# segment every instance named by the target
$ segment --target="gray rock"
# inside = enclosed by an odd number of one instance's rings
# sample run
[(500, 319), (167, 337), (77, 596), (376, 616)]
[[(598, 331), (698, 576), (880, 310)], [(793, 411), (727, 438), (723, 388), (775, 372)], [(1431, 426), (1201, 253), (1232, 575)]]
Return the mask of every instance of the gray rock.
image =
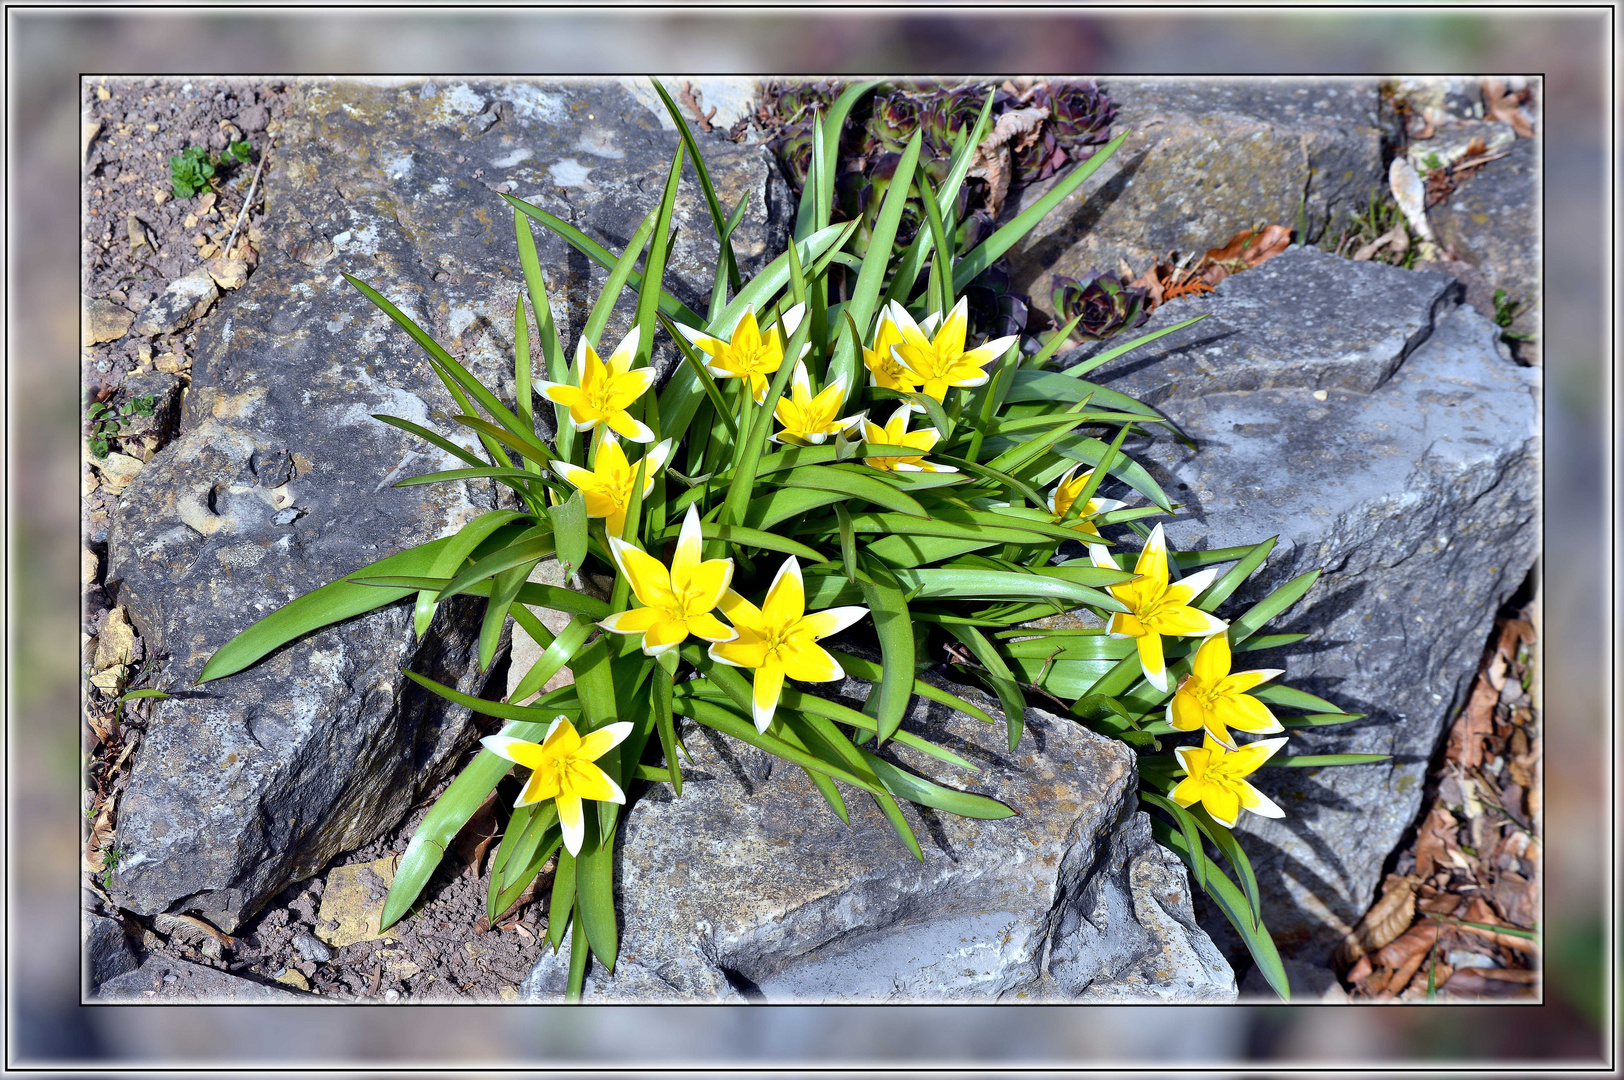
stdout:
[[(425, 96), (419, 83), (300, 83), (266, 189), (279, 223), (256, 274), (200, 326), (180, 436), (148, 464), (121, 499), (109, 539), (109, 581), (149, 644), (166, 655), (164, 685), (188, 687), (218, 647), (277, 606), (397, 550), (444, 535), (496, 503), (488, 483), (391, 489), (394, 479), (448, 467), (450, 459), (369, 414), (400, 415), (472, 443), (449, 418), (459, 412), (410, 338), (338, 275), (348, 271), (388, 295), (507, 401), (512, 399), (512, 314), (521, 283), (511, 211), (490, 186), (501, 181), (618, 250), (656, 200), (678, 140), (618, 84), (450, 83)], [(431, 788), (478, 734), (467, 710), (448, 708), (399, 674), (406, 667), (472, 694), (483, 688), (473, 660), (481, 602), (443, 604), (434, 633), (416, 643), (404, 603), (316, 633), (279, 650), (244, 672), (159, 703), (121, 808), (120, 842), (126, 853), (114, 881), (120, 905), (137, 912), (192, 911), (229, 932), (277, 892), (393, 826)], [(738, 248), (747, 268), (761, 264), (792, 211), (763, 152), (715, 138), (705, 144), (720, 197), (730, 206), (751, 194)], [(556, 319), (569, 351), (606, 275), (540, 227), (535, 233)], [(678, 233), (668, 287), (692, 304), (708, 293), (717, 249), (702, 199), (689, 183), (675, 213)], [(487, 131), (465, 139), (466, 120), (505, 102)], [(629, 326), (631, 305), (622, 303), (609, 335)]]
[[(1014, 755), (1003, 746), (1004, 732), (929, 703), (918, 703), (903, 726), (975, 761), (983, 771), (970, 777), (905, 748), (895, 758), (941, 781), (998, 798), (1022, 813), (1000, 821), (975, 821), (902, 804), (926, 857), (916, 862), (869, 799), (848, 797), (851, 827), (841, 824), (801, 772), (700, 728), (685, 740), (696, 756), (679, 799), (652, 788), (630, 810), (620, 833), (616, 888), (638, 905), (625, 913), (614, 975), (589, 971), (586, 991), (595, 1000), (1226, 1000), (1234, 997), (1233, 975), (1209, 939), (1196, 927), (1183, 866), (1151, 841), (1147, 821), (1136, 809), (1132, 756), (1125, 747), (1050, 713), (1029, 709), (1026, 737)], [(562, 992), (568, 971), (564, 956), (547, 952), (525, 985), (531, 999), (551, 999)], [(964, 694), (996, 715), (996, 705), (976, 690)]]
[(292, 943), (297, 952), (307, 961), (324, 963), (332, 959), (332, 951), (325, 943), (306, 931), (293, 936)]
[[(1504, 360), (1495, 349), (1496, 328), (1469, 307), (1438, 308), (1431, 277), (1385, 266), (1346, 262), (1322, 284), (1349, 294), (1351, 311), (1368, 295), (1369, 322), (1376, 328), (1431, 320), (1431, 326), (1402, 363), (1367, 346), (1370, 340), (1409, 341), (1352, 321), (1341, 332), (1372, 372), (1390, 371), (1388, 378), (1345, 378), (1319, 400), (1320, 370), (1280, 368), (1268, 389), (1209, 391), (1190, 360), (1215, 373), (1251, 363), (1259, 342), (1293, 332), (1319, 337), (1329, 356), (1336, 352), (1332, 331), (1304, 313), (1282, 285), (1282, 301), (1229, 323), (1227, 296), (1258, 269), (1230, 278), (1212, 299), (1169, 303), (1155, 319), (1175, 322), (1205, 307), (1232, 329), (1215, 339), (1204, 322), (1147, 347), (1111, 385), (1139, 393), (1166, 365), (1170, 383), (1159, 404), (1200, 446), (1194, 454), (1165, 437), (1135, 451), (1184, 510), (1166, 528), (1174, 549), (1215, 548), (1281, 537), (1261, 576), (1228, 604), (1231, 612), (1291, 576), (1320, 568), (1319, 583), (1274, 629), (1310, 633), (1310, 640), (1276, 655), (1247, 656), (1247, 666), (1286, 668), (1283, 680), (1369, 716), (1357, 723), (1294, 733), (1290, 753), (1378, 752), (1395, 755), (1390, 763), (1343, 768), (1269, 771), (1265, 788), (1289, 815), (1277, 822), (1244, 815), (1244, 842), (1257, 868), (1270, 927), (1286, 956), (1320, 964), (1372, 901), (1383, 863), (1418, 812), (1426, 770), (1447, 720), (1464, 699), (1498, 605), (1522, 583), (1538, 552), (1537, 372)], [(1260, 268), (1316, 268), (1321, 260), (1291, 251)]]
[(1517, 139), (1506, 157), (1485, 164), (1476, 175), (1427, 213), (1439, 241), (1476, 267), (1486, 286), (1469, 300), (1485, 315), (1493, 316), (1492, 291), (1502, 287), (1511, 299), (1523, 302), (1510, 328), (1515, 333), (1537, 334), (1541, 259), (1539, 181), (1540, 142), (1534, 139)]
[(1109, 373), (1111, 387), (1154, 405), (1171, 397), (1277, 387), (1371, 392), (1386, 381), (1416, 346), (1430, 335), (1438, 313), (1455, 302), (1460, 291), (1452, 277), (1437, 271), (1398, 272), (1382, 263), (1352, 261), (1310, 248), (1294, 247), (1257, 267), (1226, 278), (1209, 297), (1180, 300), (1161, 306), (1145, 326), (1103, 343), (1091, 343), (1062, 356), (1056, 364), (1063, 368), (1113, 346), (1202, 314), (1209, 316), (1201, 323), (1098, 370)]
[[(1287, 959), (1282, 963), (1291, 991), (1291, 1000), (1295, 1003), (1315, 1001), (1342, 1003), (1350, 999), (1335, 974), (1325, 966)], [(1247, 973), (1240, 986), (1240, 996), (1243, 1001), (1255, 1001), (1259, 1003), (1279, 1003), (1280, 997), (1270, 985), (1259, 967), (1253, 966)]]
[(175, 375), (158, 371), (135, 374), (123, 380), (121, 388), (125, 401), (131, 401), (148, 396), (153, 398), (153, 411), (151, 415), (133, 414), (121, 419), (121, 435), (145, 435), (155, 437), (160, 444), (169, 440), (175, 432), (179, 423), (183, 388), (180, 379)]
[(139, 962), (119, 921), (90, 912), (84, 912), (82, 916), (88, 983), (92, 990), (119, 976), (135, 970)]
[(167, 1000), (206, 1003), (257, 1003), (292, 1004), (309, 997), (276, 985), (258, 982), (216, 969), (160, 954), (152, 954), (133, 970), (115, 977), (100, 985), (96, 995), (99, 999), (135, 1003)]
[(132, 328), (135, 333), (148, 337), (172, 334), (190, 325), (210, 309), (220, 293), (212, 277), (204, 270), (200, 269), (172, 282), (138, 314)]
[(252, 105), (240, 111), (236, 119), (238, 125), (245, 133), (253, 133), (265, 130), (269, 121), (269, 110), (264, 105)]
[[(1031, 294), (1037, 306), (1048, 312), (1052, 273), (1079, 277), (1091, 268), (1114, 271), (1121, 257), (1142, 273), (1151, 258), (1171, 250), (1197, 254), (1225, 243), (1234, 232), (1262, 222), (1305, 228), (1309, 241), (1368, 202), (1372, 189), (1385, 190), (1378, 125), (1378, 91), (1375, 79), (1315, 83), (1287, 80), (1108, 80), (1101, 81), (1119, 107), (1112, 133), (1132, 132), (1124, 146), (1008, 255), (1014, 289)], [(1006, 219), (1049, 191), (1053, 180), (1028, 187), (1004, 212)]]

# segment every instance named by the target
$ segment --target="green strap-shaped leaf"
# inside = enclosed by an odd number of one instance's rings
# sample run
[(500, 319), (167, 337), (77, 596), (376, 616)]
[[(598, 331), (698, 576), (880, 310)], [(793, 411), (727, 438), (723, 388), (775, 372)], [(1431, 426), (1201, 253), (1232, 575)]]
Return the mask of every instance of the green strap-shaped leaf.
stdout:
[(1102, 165), (1123, 143), (1131, 133), (1123, 132), (1103, 146), (1059, 181), (1051, 190), (973, 249), (956, 267), (953, 276), (954, 292), (962, 292), (964, 287), (1019, 241)]
[(711, 179), (689, 125), (658, 78), (651, 78), (650, 81), (675, 124), (682, 141), (682, 148), (691, 158), (720, 244), (719, 265), (726, 268), (728, 286), (736, 292), (741, 284), (728, 234), (731, 230), (724, 216)]
[[(1202, 847), (1198, 825), (1189, 811), (1172, 800), (1142, 788), (1139, 793), (1140, 799), (1162, 810), (1170, 816), (1179, 828), (1189, 851), (1200, 851)], [(1207, 859), (1192, 860), (1190, 867), (1196, 886), (1205, 892), (1208, 887), (1205, 873)]]
[(910, 700), (915, 670), (915, 639), (904, 588), (893, 574), (874, 560), (860, 556), (862, 567), (859, 582), (880, 642), (884, 672), (879, 684), (866, 703), (863, 710), (876, 718), (878, 739), (882, 745), (898, 730)]
[[(996, 724), (995, 719), (985, 711), (951, 693), (923, 680), (915, 679), (912, 689), (913, 693), (988, 724)], [(838, 650), (828, 649), (848, 674), (871, 683), (879, 683), (883, 673), (882, 666), (873, 662)]]
[(1289, 981), (1272, 938), (1265, 927), (1253, 925), (1247, 900), (1241, 890), (1197, 848), (1191, 848), (1182, 834), (1164, 822), (1154, 818), (1151, 823), (1154, 839), (1173, 850), (1188, 864), (1203, 860), (1208, 895), (1213, 898), (1247, 946), (1252, 957), (1271, 986), (1283, 1000), (1290, 1000)]
[[(498, 510), (483, 514), (463, 526), (449, 541), (433, 559), (428, 569), (428, 576), (449, 578), (474, 551), (497, 529), (516, 520), (521, 516), (516, 510)], [(418, 592), (414, 616), (414, 626), (417, 637), (421, 639), (427, 631), (437, 607), (434, 590), (425, 589)]]
[(1238, 563), (1215, 581), (1196, 602), (1195, 606), (1201, 610), (1213, 612), (1257, 569), (1262, 565), (1277, 543), (1278, 535), (1253, 546)]
[(823, 772), (833, 778), (874, 793), (883, 793), (885, 789), (844, 769), (828, 764), (815, 756), (790, 745), (771, 733), (759, 733), (752, 722), (720, 704), (695, 698), (675, 697), (673, 703), (675, 711), (707, 726), (804, 768)]
[[(817, 563), (822, 563), (830, 561), (815, 549), (796, 541), (782, 537), (775, 533), (736, 525), (725, 525), (709, 522), (701, 522), (701, 533), (704, 539), (721, 541), (793, 555)], [(658, 541), (675, 540), (680, 533), (681, 525), (671, 525), (656, 535)]]
[[(548, 228), (602, 267), (612, 271), (618, 260), (606, 249), (573, 225), (533, 205), (510, 195), (503, 195), (504, 199), (518, 211)], [(671, 318), (696, 328), (705, 325), (703, 318), (668, 294), (661, 294), (660, 310)], [(625, 279), (624, 285), (636, 289), (640, 288), (643, 276), (634, 270)]]
[(613, 897), (613, 836), (603, 837), (595, 819), (604, 804), (583, 803), (583, 812), (587, 817), (585, 835), (581, 849), (576, 859), (576, 891), (577, 917), (593, 955), (612, 973), (616, 961), (618, 949), (618, 930)]
[(967, 648), (984, 669), (984, 675), (999, 698), (1005, 714), (1008, 749), (1014, 751), (1018, 745), (1024, 728), (1025, 697), (1004, 658), (977, 627), (950, 623), (945, 628)]
[[(548, 914), (548, 939), (555, 952), (561, 947), (575, 904), (575, 858), (566, 850), (560, 850), (558, 857)], [(580, 951), (584, 954), (586, 950), (583, 943)]]
[(1392, 755), (1363, 753), (1348, 753), (1344, 754), (1290, 756), (1281, 758), (1272, 758), (1264, 762), (1265, 767), (1316, 768), (1377, 763), (1392, 760)]
[(1211, 313), (1206, 313), (1159, 330), (1101, 352), (1075, 365), (1061, 370), (1061, 374), (1078, 379), (1114, 358), (1141, 347), (1169, 334), (1199, 322), (1208, 317)]
[(486, 607), (478, 642), (478, 664), (481, 671), (488, 670), (494, 658), (507, 617), (508, 612), (519, 590), (538, 560), (533, 560), (493, 575), (491, 595)]
[(870, 236), (869, 249), (876, 255), (865, 260), (845, 310), (851, 321), (843, 327), (825, 374), (826, 385), (843, 378), (848, 389), (846, 401), (850, 402), (857, 386), (858, 351), (862, 348), (853, 328), (866, 329), (876, 312), (887, 264), (886, 253), (891, 251), (912, 182), (921, 147), (922, 132), (916, 130), (904, 150), (882, 202)]
[(486, 467), (486, 462), (465, 448), (424, 427), (413, 422), (385, 414), (371, 414), (374, 419), (417, 436), (475, 468)]
[[(487, 750), (481, 750), (436, 801), (416, 830), (397, 866), (381, 917), (380, 928), (389, 928), (406, 913), (428, 881), (455, 835), (467, 822), (512, 767), (512, 763)], [(502, 732), (514, 738), (535, 741), (544, 736), (548, 723), (521, 722), (507, 725)]]
[[(375, 588), (340, 579), (297, 598), (249, 626), (221, 647), (207, 662), (197, 680), (199, 684), (227, 676), (244, 669), (282, 645), (308, 633), (377, 609), (409, 595), (414, 589)], [(421, 544), (372, 563), (355, 574), (425, 574), (451, 538), (447, 537)]]
[(819, 140), (826, 153), (809, 173), (798, 208), (794, 232), (797, 239), (803, 239), (827, 225), (834, 184), (840, 138), (844, 123), (851, 110), (862, 96), (879, 84), (878, 80), (855, 83), (849, 86), (838, 96), (823, 119), (817, 125)]
[(898, 797), (923, 805), (965, 817), (987, 820), (996, 820), (1014, 816), (1018, 811), (994, 799), (941, 786), (893, 765), (858, 747), (870, 766), (889, 791)]
[(520, 703), (540, 691), (547, 681), (568, 664), (590, 635), (596, 624), (589, 619), (577, 616), (554, 638), (536, 616), (521, 603), (510, 608), (515, 620), (539, 644), (543, 644), (543, 652), (508, 697), (511, 702)]
[(567, 576), (582, 567), (587, 552), (588, 532), (588, 521), (584, 495), (578, 488), (569, 498), (558, 504), (547, 508), (556, 545), (557, 559)]
[(1254, 604), (1241, 616), (1230, 623), (1229, 636), (1232, 644), (1243, 641), (1275, 617), (1297, 602), (1317, 580), (1322, 571), (1314, 570), (1291, 579), (1277, 588), (1268, 596)]
[[(468, 591), (470, 586), (522, 565), (527, 575), (531, 566), (554, 551), (554, 543), (550, 528), (535, 526), (520, 534), (507, 544), (467, 566), (450, 580), (437, 597), (441, 601)], [(493, 595), (493, 600), (501, 602), (501, 597)], [(513, 595), (517, 597), (516, 586)]]
[(775, 477), (775, 482), (784, 486), (836, 492), (919, 518), (929, 517), (923, 507), (916, 499), (871, 476), (837, 466), (802, 466)]

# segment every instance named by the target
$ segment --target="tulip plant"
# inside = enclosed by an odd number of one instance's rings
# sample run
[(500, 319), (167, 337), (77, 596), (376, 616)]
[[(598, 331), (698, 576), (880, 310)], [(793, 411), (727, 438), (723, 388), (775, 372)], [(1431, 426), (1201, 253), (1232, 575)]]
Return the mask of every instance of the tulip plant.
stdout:
[[(1303, 635), (1255, 633), (1307, 591), (1316, 574), (1301, 575), (1227, 620), (1214, 613), (1263, 562), (1273, 545), (1174, 553), (1144, 519), (1176, 510), (1148, 472), (1121, 449), (1129, 433), (1171, 428), (1157, 410), (1086, 379), (1095, 367), (1189, 322), (1105, 351), (1064, 372), (1047, 366), (1077, 319), (1025, 358), (1014, 339), (970, 340), (962, 291), (1112, 154), (1125, 136), (1110, 141), (1028, 208), (961, 257), (949, 239), (972, 152), (990, 128), (991, 101), (954, 137), (950, 166), (924, 202), (929, 225), (908, 246), (893, 243), (921, 151), (918, 130), (906, 139), (862, 259), (848, 251), (858, 223), (829, 224), (835, 166), (830, 144), (865, 84), (846, 90), (814, 127), (806, 194), (790, 248), (749, 280), (741, 280), (729, 238), (745, 206), (722, 212), (691, 130), (659, 87), (682, 138), (659, 201), (618, 256), (552, 214), (510, 196), (525, 287), (514, 316), (517, 401), (505, 404), (387, 298), (359, 280), (350, 281), (422, 346), (485, 456), (409, 420), (379, 416), (463, 464), (398, 484), (492, 481), (512, 498), (450, 535), (380, 559), (260, 620), (213, 655), (199, 681), (226, 677), (309, 631), (396, 602), (415, 602), (417, 634), (428, 632), (438, 603), (461, 594), (487, 597), (477, 661), (490, 666), (510, 616), (543, 650), (505, 702), (471, 697), (410, 671), (407, 676), (447, 700), (507, 722), (437, 800), (402, 856), (382, 917), (386, 927), (409, 912), (453, 838), (514, 765), (524, 782), (491, 865), (487, 911), (493, 923), (555, 858), (548, 931), (555, 950), (570, 941), (570, 994), (578, 996), (589, 954), (612, 971), (618, 946), (611, 854), (626, 803), (647, 783), (682, 791), (683, 732), (703, 725), (802, 768), (843, 821), (852, 792), (872, 797), (914, 858), (924, 856), (898, 801), (995, 820), (1016, 809), (899, 767), (883, 751), (894, 740), (974, 777), (971, 763), (902, 726), (914, 694), (991, 724), (995, 718), (921, 675), (948, 662), (997, 693), (1011, 750), (1033, 699), (1134, 747), (1158, 836), (1187, 861), (1283, 996), (1288, 984), (1262, 918), (1255, 877), (1230, 828), (1241, 809), (1276, 816), (1280, 809), (1246, 779), (1261, 765), (1326, 766), (1373, 756), (1271, 758), (1284, 739), (1238, 744), (1234, 736), (1354, 720), (1327, 701), (1272, 683), (1275, 670), (1230, 673), (1231, 654), (1292, 644)], [(692, 164), (721, 244), (707, 312), (693, 311), (660, 288), (684, 160)], [(531, 224), (551, 229), (610, 273), (570, 355), (552, 317)], [(528, 580), (545, 558), (614, 582), (606, 597)], [(636, 301), (632, 328), (603, 360), (602, 334), (623, 291)], [(870, 686), (860, 709), (817, 691), (850, 676)], [(661, 386), (651, 359), (662, 331), (677, 360)], [(1043, 628), (1036, 619), (1090, 611), (1099, 625)], [(1162, 754), (1162, 740), (1200, 731), (1205, 744)], [(836, 264), (857, 282), (842, 302), (827, 277)], [(542, 625), (537, 608), (573, 617), (556, 636)], [(1096, 495), (1108, 478), (1141, 505)], [(574, 682), (542, 694), (544, 684), (566, 666)]]

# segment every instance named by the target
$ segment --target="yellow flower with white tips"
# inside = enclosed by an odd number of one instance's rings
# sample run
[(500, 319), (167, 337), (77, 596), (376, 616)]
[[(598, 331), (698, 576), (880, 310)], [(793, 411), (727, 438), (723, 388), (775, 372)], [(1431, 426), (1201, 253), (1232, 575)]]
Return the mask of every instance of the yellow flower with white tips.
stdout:
[(805, 682), (830, 682), (844, 678), (845, 673), (839, 661), (816, 642), (847, 628), (869, 613), (865, 606), (847, 606), (806, 614), (804, 585), (797, 559), (789, 555), (774, 578), (760, 608), (730, 589), (722, 598), (721, 609), (734, 624), (738, 635), (735, 640), (711, 645), (709, 653), (714, 660), (731, 666), (754, 669), (752, 712), (756, 728), (764, 733), (772, 721), (786, 677)]
[[(1059, 480), (1049, 499), (1049, 508), (1057, 523), (1064, 518), (1093, 476), (1092, 468), (1079, 474), (1081, 463), (1070, 468)], [(1090, 498), (1072, 520), (1072, 528), (1099, 537), (1099, 530), (1093, 519), (1097, 515), (1119, 509), (1127, 504), (1120, 501), (1102, 498)]]
[(667, 438), (651, 449), (640, 464), (629, 462), (613, 432), (606, 432), (597, 450), (593, 469), (588, 469), (562, 461), (555, 461), (552, 466), (556, 473), (583, 493), (587, 516), (591, 518), (605, 518), (609, 536), (621, 536), (636, 483), (637, 472), (640, 466), (644, 469), (643, 498), (652, 491), (656, 475), (669, 459), (673, 448), (673, 441)]
[(869, 385), (901, 392), (912, 392), (918, 390), (919, 384), (912, 372), (893, 356), (893, 348), (903, 342), (902, 334), (893, 321), (882, 313), (879, 319), (874, 340), (871, 345), (863, 350), (864, 363), (870, 374)]
[(597, 624), (611, 633), (642, 636), (642, 652), (655, 657), (680, 645), (690, 634), (712, 643), (734, 640), (736, 632), (711, 614), (727, 591), (735, 567), (731, 559), (701, 560), (702, 538), (697, 507), (690, 505), (680, 533), (670, 568), (641, 549), (614, 536), (608, 537), (612, 556), (642, 606), (611, 615)]
[(896, 326), (903, 340), (893, 347), (893, 356), (907, 371), (922, 393), (941, 402), (951, 387), (972, 388), (988, 382), (987, 363), (1002, 354), (1018, 339), (1014, 335), (991, 340), (974, 349), (965, 349), (968, 330), (967, 299), (961, 298), (944, 319), (940, 313), (928, 317), (923, 324), (916, 324), (899, 302), (892, 301), (885, 314)]
[[(753, 306), (748, 306), (728, 339), (724, 340), (682, 324), (677, 325), (678, 331), (699, 350), (711, 358), (705, 362), (706, 370), (718, 379), (748, 378), (753, 399), (759, 404), (763, 402), (772, 376), (778, 371), (784, 360), (783, 345), (775, 327), (763, 331), (758, 325)], [(798, 304), (782, 313), (777, 325), (782, 327), (785, 342), (794, 334), (805, 314), (805, 304)], [(804, 358), (812, 343), (806, 341), (796, 359)]]
[[(1161, 639), (1163, 635), (1204, 637), (1226, 630), (1228, 623), (1190, 605), (1192, 601), (1212, 583), (1218, 570), (1211, 566), (1171, 584), (1169, 579), (1167, 550), (1162, 525), (1157, 525), (1146, 542), (1133, 571), (1140, 577), (1124, 584), (1107, 586), (1111, 595), (1129, 609), (1129, 613), (1113, 613), (1107, 628), (1110, 637), (1134, 637), (1145, 679), (1160, 692), (1168, 689), (1164, 654)], [(1089, 545), (1090, 557), (1095, 566), (1117, 570), (1121, 569), (1104, 545)]]
[(775, 407), (775, 416), (784, 427), (771, 440), (779, 443), (801, 446), (822, 444), (829, 436), (852, 429), (863, 422), (865, 415), (859, 414), (838, 419), (837, 414), (844, 401), (846, 386), (844, 377), (837, 379), (814, 396), (804, 362), (797, 361), (792, 377), (789, 394), (780, 397)]
[(1191, 674), (1184, 678), (1167, 707), (1167, 721), (1177, 731), (1205, 730), (1210, 738), (1232, 751), (1235, 745), (1230, 728), (1250, 734), (1272, 733), (1286, 730), (1262, 701), (1244, 692), (1282, 674), (1280, 669), (1261, 669), (1230, 674), (1232, 656), (1226, 633), (1219, 633), (1203, 642), (1194, 655)]
[(486, 749), (532, 771), (515, 804), (516, 808), (551, 798), (555, 800), (564, 846), (572, 856), (579, 854), (584, 834), (583, 800), (625, 804), (625, 796), (615, 781), (594, 762), (627, 737), (634, 725), (629, 722), (614, 722), (580, 736), (569, 720), (561, 715), (554, 720), (540, 744), (501, 735), (487, 737), (481, 740)]
[(653, 441), (654, 433), (626, 410), (653, 385), (657, 374), (651, 366), (631, 371), (630, 366), (638, 345), (639, 331), (635, 325), (622, 340), (605, 364), (584, 337), (578, 343), (573, 385), (536, 380), (534, 386), (549, 400), (568, 407), (572, 427), (578, 431), (590, 430), (600, 424), (634, 442), (645, 443)]
[(1233, 827), (1241, 808), (1265, 817), (1280, 818), (1285, 816), (1280, 807), (1250, 784), (1245, 777), (1253, 773), (1289, 740), (1284, 737), (1253, 742), (1232, 751), (1224, 748), (1207, 734), (1201, 748), (1181, 746), (1175, 748), (1175, 753), (1186, 775), (1173, 790), (1172, 796), (1176, 804), (1187, 807), (1199, 801), (1213, 819), (1227, 827)]
[(923, 456), (940, 440), (940, 434), (935, 428), (924, 428), (911, 432), (907, 430), (912, 411), (911, 406), (904, 402), (891, 416), (883, 428), (864, 418), (862, 424), (864, 442), (875, 444), (915, 448), (921, 452), (918, 456), (879, 454), (865, 456), (864, 462), (871, 467), (886, 471), (951, 473), (959, 471), (954, 466), (924, 461)]

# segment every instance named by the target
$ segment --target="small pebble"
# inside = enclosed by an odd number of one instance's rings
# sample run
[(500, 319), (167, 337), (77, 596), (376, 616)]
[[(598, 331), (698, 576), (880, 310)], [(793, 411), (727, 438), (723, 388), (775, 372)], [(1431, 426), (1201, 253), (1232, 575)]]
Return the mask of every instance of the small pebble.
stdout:
[(301, 933), (294, 936), (292, 943), (301, 956), (310, 961), (325, 963), (332, 959), (332, 951), (328, 946), (313, 935), (308, 933)]
[(390, 988), (385, 991), (383, 995), (384, 1000), (388, 1002), (393, 1002), (399, 1000), (400, 995), (397, 990)]
[(1328, 392), (1324, 389), (1313, 391), (1313, 397), (1319, 401), (1326, 401), (1328, 398)]

